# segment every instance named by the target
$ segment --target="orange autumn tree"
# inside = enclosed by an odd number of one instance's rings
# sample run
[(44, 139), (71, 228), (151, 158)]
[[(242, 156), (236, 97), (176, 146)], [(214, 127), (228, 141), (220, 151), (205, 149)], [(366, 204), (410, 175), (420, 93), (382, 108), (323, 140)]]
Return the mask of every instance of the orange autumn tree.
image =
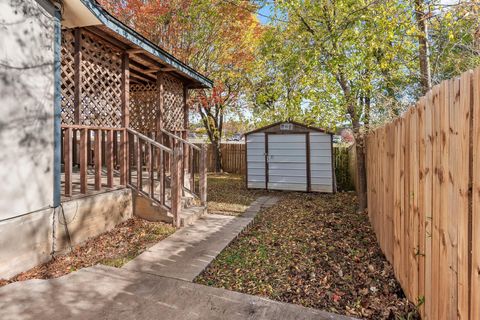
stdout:
[(191, 95), (189, 102), (193, 109), (197, 111), (200, 117), (215, 151), (216, 172), (222, 171), (221, 150), (220, 146), (223, 135), (223, 125), (225, 116), (239, 108), (249, 84), (247, 80), (253, 71), (255, 55), (262, 33), (262, 27), (254, 13), (256, 9), (255, 4), (239, 0), (127, 0), (101, 0), (103, 6), (120, 19), (157, 44), (197, 70), (215, 81), (215, 87), (211, 90), (197, 90)]

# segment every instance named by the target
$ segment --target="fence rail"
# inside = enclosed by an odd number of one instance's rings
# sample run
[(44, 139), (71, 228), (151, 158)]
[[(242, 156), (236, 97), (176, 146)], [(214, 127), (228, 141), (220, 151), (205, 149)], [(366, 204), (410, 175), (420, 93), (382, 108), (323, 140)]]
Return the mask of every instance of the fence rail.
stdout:
[(421, 304), (421, 314), (424, 319), (480, 319), (480, 68), (472, 72), (466, 72), (459, 78), (446, 81), (435, 87), (402, 117), (374, 131), (366, 137), (369, 216), (381, 247), (394, 268), (396, 276), (410, 301)]

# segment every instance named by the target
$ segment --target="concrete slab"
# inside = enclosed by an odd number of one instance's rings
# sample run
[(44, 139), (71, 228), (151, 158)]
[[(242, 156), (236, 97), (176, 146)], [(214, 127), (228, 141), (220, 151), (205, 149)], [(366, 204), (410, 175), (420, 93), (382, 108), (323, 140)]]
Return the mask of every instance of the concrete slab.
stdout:
[(291, 319), (344, 320), (349, 318), (299, 306), (271, 301), (263, 298), (200, 285), (185, 281), (102, 266), (96, 266), (78, 271), (57, 279), (45, 280), (33, 280), (15, 283), (0, 288), (0, 320), (21, 319), (51, 320), (76, 319), (166, 319), (171, 320), (206, 319), (210, 320), (221, 319), (243, 320), (248, 319)]
[(237, 237), (248, 225), (252, 223), (259, 211), (263, 208), (273, 206), (279, 199), (275, 197), (259, 197), (249, 208), (243, 216), (239, 217), (216, 215), (206, 215), (201, 219), (196, 221), (194, 225), (188, 226), (178, 231), (174, 234), (160, 242), (124, 266), (124, 269), (184, 280), (189, 281), (193, 281), (229, 243)]

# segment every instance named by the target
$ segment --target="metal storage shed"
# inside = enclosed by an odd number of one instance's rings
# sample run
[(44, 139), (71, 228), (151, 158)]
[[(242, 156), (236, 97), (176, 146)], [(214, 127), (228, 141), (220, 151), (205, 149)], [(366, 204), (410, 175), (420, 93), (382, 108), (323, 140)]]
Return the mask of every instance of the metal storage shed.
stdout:
[(294, 122), (278, 122), (246, 133), (246, 159), (247, 165), (246, 178), (247, 188), (252, 189), (282, 190), (332, 193), (336, 191), (333, 156), (333, 134), (321, 129), (308, 126)]

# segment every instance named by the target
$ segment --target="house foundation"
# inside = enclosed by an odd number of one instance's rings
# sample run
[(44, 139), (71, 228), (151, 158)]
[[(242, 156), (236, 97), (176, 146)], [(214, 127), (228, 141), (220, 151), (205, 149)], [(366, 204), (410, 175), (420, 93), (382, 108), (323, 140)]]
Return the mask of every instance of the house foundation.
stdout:
[(0, 234), (2, 234), (0, 248), (0, 278), (8, 279), (20, 273), (50, 260), (53, 247), (58, 253), (80, 244), (91, 238), (99, 235), (112, 229), (118, 224), (133, 217), (132, 191), (126, 188), (93, 195), (64, 202), (62, 206), (56, 209), (50, 208), (31, 213), (6, 221), (0, 222)]

